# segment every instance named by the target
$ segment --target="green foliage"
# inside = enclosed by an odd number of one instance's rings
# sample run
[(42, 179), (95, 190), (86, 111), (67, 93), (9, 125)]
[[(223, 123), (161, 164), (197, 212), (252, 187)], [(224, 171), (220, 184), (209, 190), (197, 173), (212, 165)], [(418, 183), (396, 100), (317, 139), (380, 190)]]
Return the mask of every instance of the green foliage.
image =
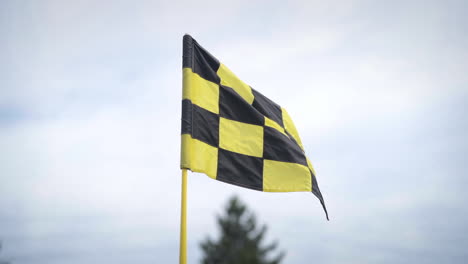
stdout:
[(267, 228), (264, 224), (259, 229), (257, 226), (255, 215), (249, 211), (245, 205), (234, 196), (229, 201), (224, 214), (217, 219), (219, 230), (220, 228), (220, 236), (217, 241), (213, 241), (209, 237), (202, 242), (200, 246), (203, 251), (204, 255), (202, 260), (202, 264), (279, 264), (284, 256), (282, 252), (270, 259), (269, 256), (277, 247), (277, 243), (273, 243), (263, 246), (262, 244)]

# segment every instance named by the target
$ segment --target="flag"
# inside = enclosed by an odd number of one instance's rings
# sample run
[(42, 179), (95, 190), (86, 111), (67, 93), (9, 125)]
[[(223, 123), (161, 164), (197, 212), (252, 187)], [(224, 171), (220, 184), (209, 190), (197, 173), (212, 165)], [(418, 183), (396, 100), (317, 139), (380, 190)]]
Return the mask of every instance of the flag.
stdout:
[(328, 219), (327, 211), (316, 178), (314, 168), (304, 152), (304, 148), (293, 121), (286, 110), (245, 83), (188, 35), (183, 37), (183, 79), (181, 168), (205, 174), (214, 179), (242, 187), (268, 192), (296, 192), (301, 191), (312, 192), (320, 201)]

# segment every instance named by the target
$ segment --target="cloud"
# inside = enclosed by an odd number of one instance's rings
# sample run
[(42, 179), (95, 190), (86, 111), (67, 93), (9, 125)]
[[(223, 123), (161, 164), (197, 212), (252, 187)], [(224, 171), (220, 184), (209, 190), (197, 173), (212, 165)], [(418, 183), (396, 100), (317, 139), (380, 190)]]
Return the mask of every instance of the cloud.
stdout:
[(467, 150), (465, 107), (467, 101), (466, 50), (466, 28), (462, 2), (422, 2), (379, 4), (362, 1), (233, 2), (225, 5), (215, 1), (178, 2), (98, 3), (88, 1), (66, 3), (50, 1), (38, 4), (5, 4), (0, 17), (0, 30), (6, 36), (0, 51), (6, 63), (1, 65), (0, 128), (0, 191), (0, 237), (5, 243), (3, 255), (16, 263), (82, 262), (99, 263), (110, 261), (152, 263), (177, 262), (178, 251), (180, 186), (179, 153), (181, 74), (181, 36), (190, 32), (197, 40), (245, 81), (287, 109), (298, 127), (307, 151), (315, 165), (332, 220), (326, 223), (317, 199), (308, 193), (271, 194), (252, 191), (214, 181), (201, 174), (189, 174), (189, 261), (195, 264), (201, 257), (197, 244), (206, 234), (216, 234), (215, 214), (220, 212), (227, 197), (237, 193), (269, 226), (269, 238), (279, 240), (280, 246), (289, 252), (284, 263), (303, 263), (312, 259), (323, 263), (464, 262), (467, 241), (462, 235), (467, 227), (465, 164), (463, 157)]

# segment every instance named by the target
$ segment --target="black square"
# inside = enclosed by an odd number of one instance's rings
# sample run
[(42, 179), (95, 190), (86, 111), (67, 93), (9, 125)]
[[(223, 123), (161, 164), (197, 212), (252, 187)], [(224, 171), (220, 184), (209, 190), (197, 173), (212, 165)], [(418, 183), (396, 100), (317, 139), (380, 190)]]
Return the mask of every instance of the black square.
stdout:
[(300, 146), (300, 145), (292, 135), (286, 130), (285, 131), (285, 132), (291, 141), (295, 144), (301, 149), (303, 148)]
[(291, 162), (301, 164), (307, 166), (307, 161), (304, 153), (301, 148), (297, 145), (295, 141), (273, 128), (269, 127), (264, 127), (264, 147), (263, 158), (271, 160), (286, 162)]
[(284, 127), (283, 122), (282, 115), (282, 111), (280, 106), (263, 95), (257, 91), (253, 89), (252, 90), (252, 91), (254, 95), (254, 101), (252, 105), (253, 107), (265, 116), (277, 122), (280, 126)]
[(232, 88), (220, 85), (220, 91), (219, 104), (220, 116), (228, 119), (245, 123), (257, 125), (264, 125), (264, 116), (259, 112), (251, 105), (247, 102), (236, 92)]
[(182, 101), (182, 109), (181, 128), (181, 133), (184, 134), (192, 134), (192, 111), (193, 107), (191, 101), (186, 99), (185, 99), (183, 100)]
[(193, 47), (193, 59), (192, 64), (193, 62), (192, 69), (194, 73), (196, 73), (206, 80), (219, 84), (221, 80), (217, 74), (220, 64), (218, 60), (202, 47), (194, 40)]
[(218, 161), (217, 180), (247, 188), (263, 191), (263, 159), (261, 158), (249, 156), (225, 150), (220, 148), (218, 151)]
[(192, 107), (193, 111), (192, 112), (192, 137), (196, 139), (200, 140), (212, 146), (217, 147), (219, 146), (219, 116), (198, 106), (193, 104)]

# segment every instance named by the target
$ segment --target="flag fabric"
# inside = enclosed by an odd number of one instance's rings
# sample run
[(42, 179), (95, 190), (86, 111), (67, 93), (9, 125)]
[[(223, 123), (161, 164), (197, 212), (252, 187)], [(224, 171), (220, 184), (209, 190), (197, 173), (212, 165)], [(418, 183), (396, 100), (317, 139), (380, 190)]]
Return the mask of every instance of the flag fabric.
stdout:
[(304, 191), (314, 193), (320, 201), (328, 219), (327, 211), (316, 178), (314, 168), (304, 152), (304, 148), (292, 119), (286, 110), (246, 84), (188, 35), (183, 37), (183, 82), (181, 168), (205, 174), (214, 179), (235, 185), (265, 192), (291, 192)]

